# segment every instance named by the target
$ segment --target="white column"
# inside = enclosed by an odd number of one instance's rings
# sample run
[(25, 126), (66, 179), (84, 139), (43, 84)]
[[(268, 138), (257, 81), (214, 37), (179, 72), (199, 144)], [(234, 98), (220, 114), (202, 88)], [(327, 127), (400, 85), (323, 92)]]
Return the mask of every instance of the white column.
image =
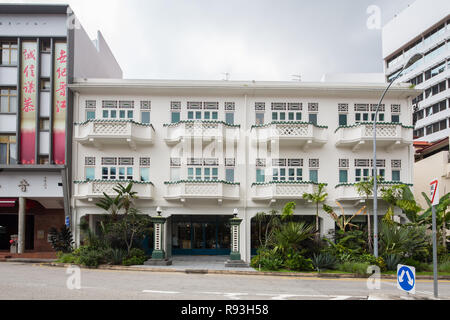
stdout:
[(18, 253), (22, 255), (25, 251), (25, 243), (26, 221), (26, 200), (24, 197), (20, 197), (19, 200), (18, 222)]

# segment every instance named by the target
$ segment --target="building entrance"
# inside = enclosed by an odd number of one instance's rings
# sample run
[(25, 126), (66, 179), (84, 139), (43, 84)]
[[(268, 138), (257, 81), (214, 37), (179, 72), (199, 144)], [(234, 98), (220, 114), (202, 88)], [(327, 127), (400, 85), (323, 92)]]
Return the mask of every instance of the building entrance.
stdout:
[(172, 255), (230, 255), (230, 230), (229, 221), (232, 216), (172, 216)]

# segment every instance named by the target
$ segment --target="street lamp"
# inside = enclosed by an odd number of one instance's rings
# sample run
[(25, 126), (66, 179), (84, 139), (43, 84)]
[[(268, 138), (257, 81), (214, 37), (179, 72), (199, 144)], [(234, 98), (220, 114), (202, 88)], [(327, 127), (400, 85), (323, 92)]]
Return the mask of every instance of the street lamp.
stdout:
[(420, 53), (417, 53), (413, 55), (399, 72), (396, 77), (392, 80), (384, 92), (377, 106), (374, 119), (373, 128), (373, 157), (374, 155), (373, 164), (373, 169), (372, 174), (374, 177), (374, 187), (373, 191), (374, 197), (373, 207), (374, 223), (374, 256), (378, 258), (378, 228), (377, 205), (377, 165), (376, 142), (376, 125), (380, 106), (386, 94), (392, 85), (401, 75), (403, 71), (411, 66), (421, 59), (424, 55)]

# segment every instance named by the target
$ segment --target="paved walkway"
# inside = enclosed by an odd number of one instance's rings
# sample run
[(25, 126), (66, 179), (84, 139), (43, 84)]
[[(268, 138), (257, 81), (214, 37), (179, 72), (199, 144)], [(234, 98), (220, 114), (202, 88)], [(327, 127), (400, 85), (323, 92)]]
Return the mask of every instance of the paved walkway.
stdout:
[(152, 266), (148, 265), (138, 266), (133, 267), (152, 268), (160, 269), (162, 268), (166, 269), (185, 270), (193, 270), (197, 271), (206, 270), (217, 270), (240, 271), (250, 271), (255, 272), (257, 271), (250, 267), (242, 268), (225, 268), (225, 262), (229, 260), (229, 256), (172, 256), (172, 265), (166, 266)]

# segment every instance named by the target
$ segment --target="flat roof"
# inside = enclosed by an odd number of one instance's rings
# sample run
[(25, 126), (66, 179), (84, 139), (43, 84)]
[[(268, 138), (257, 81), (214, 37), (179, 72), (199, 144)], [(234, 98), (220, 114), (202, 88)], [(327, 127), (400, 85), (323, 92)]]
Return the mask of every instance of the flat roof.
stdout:
[(68, 4), (0, 4), (0, 13), (5, 14), (66, 14), (69, 6)]
[[(207, 90), (211, 93), (236, 93), (240, 94), (277, 95), (281, 94), (292, 95), (307, 94), (311, 95), (315, 94), (326, 95), (352, 95), (359, 96), (362, 94), (371, 98), (379, 98), (389, 84), (385, 83), (376, 83), (318, 82), (272, 81), (235, 81), (213, 80), (188, 80), (114, 79), (79, 79), (74, 79), (74, 83), (69, 85), (69, 88), (80, 93), (87, 94), (92, 94), (101, 93), (112, 94), (165, 93), (174, 91), (185, 94), (201, 93)], [(418, 96), (424, 90), (412, 88), (410, 84), (406, 83), (397, 83), (392, 86), (387, 95), (390, 98), (399, 98), (401, 99)]]

